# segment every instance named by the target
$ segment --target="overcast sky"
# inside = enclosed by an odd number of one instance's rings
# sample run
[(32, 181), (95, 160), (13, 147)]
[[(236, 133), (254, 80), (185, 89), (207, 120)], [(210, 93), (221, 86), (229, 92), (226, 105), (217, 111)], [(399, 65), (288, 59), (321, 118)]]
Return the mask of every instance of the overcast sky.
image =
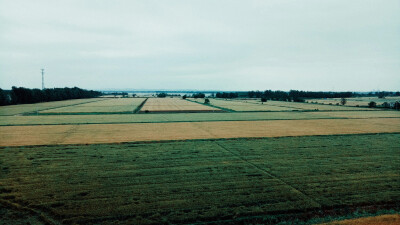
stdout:
[(41, 88), (41, 68), (45, 68), (45, 84), (47, 88), (76, 86), (89, 89), (161, 89), (234, 90), (282, 90), (299, 89), (303, 90), (344, 91), (400, 90), (400, 0), (292, 0), (225, 1), (219, 0), (184, 0), (180, 1), (84, 0), (0, 0), (0, 88), (9, 89), (13, 86)]

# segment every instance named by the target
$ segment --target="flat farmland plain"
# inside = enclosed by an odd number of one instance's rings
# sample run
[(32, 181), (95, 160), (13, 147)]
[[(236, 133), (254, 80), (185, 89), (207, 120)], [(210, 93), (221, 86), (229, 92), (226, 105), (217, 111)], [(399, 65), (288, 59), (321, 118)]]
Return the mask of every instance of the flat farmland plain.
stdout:
[(157, 123), (115, 124), (52, 125), (32, 126), (0, 126), (0, 146), (48, 145), (61, 144), (84, 144), (107, 143), (115, 143), (139, 141), (176, 140), (201, 139), (236, 138), (245, 137), (269, 137), (292, 136), (317, 135), (351, 134), (374, 133), (383, 133), (400, 132), (400, 118), (372, 118), (370, 119), (329, 119), (307, 120), (282, 120), (260, 121), (226, 121), (204, 122)]
[[(345, 209), (348, 213), (372, 204), (376, 208), (390, 209), (398, 207), (400, 199), (400, 134), (380, 134), (378, 135), (346, 135), (249, 139), (185, 141), (156, 143), (142, 143), (24, 147), (0, 147), (0, 203), (15, 210), (29, 210), (30, 215), (52, 224), (185, 224), (189, 223), (206, 224), (256, 224), (304, 224), (311, 218), (314, 222), (325, 222), (322, 212), (332, 213), (337, 209)], [(310, 217), (312, 212), (321, 216)]]
[(149, 98), (141, 109), (140, 112), (144, 113), (163, 112), (216, 112), (221, 111), (220, 109), (204, 105), (199, 104), (181, 99), (179, 98)]
[(72, 114), (93, 113), (133, 113), (142, 102), (145, 101), (145, 98), (115, 98), (107, 99), (105, 98), (101, 101), (99, 101), (83, 104), (53, 109), (45, 110), (41, 111), (40, 114)]
[[(391, 110), (366, 110), (360, 107), (345, 107), (314, 104), (268, 101), (265, 105), (255, 100), (215, 100), (220, 106), (204, 105), (204, 99), (188, 100), (173, 98), (149, 98), (145, 104), (139, 98), (111, 99), (91, 99), (92, 103), (83, 101), (72, 106), (57, 101), (53, 109), (43, 107), (36, 111), (20, 109), (21, 115), (0, 107), (5, 112), (0, 119), (0, 224), (239, 224), (317, 224), (347, 218), (400, 213), (400, 112)], [(147, 103), (153, 107), (151, 113), (136, 113), (140, 108), (145, 112)], [(314, 106), (329, 106), (315, 111)]]
[(73, 105), (86, 104), (84, 103), (96, 102), (104, 100), (105, 99), (75, 99), (71, 100), (57, 101), (32, 104), (23, 104), (17, 105), (1, 106), (0, 109), (0, 116), (13, 115), (28, 113), (37, 113), (43, 110), (55, 108), (64, 107)]

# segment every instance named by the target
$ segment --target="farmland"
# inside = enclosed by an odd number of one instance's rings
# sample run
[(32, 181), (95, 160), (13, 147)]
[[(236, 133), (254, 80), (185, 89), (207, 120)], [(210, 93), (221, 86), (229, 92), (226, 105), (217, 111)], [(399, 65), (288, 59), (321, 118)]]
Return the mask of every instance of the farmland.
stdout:
[(46, 115), (24, 116), (2, 116), (0, 122), (0, 126), (27, 125), (54, 125), (77, 124), (104, 124), (127, 123), (157, 123), (180, 122), (232, 121), (247, 121), (270, 120), (286, 120), (325, 119), (368, 118), (395, 118), (400, 117), (400, 113), (393, 111), (382, 111), (346, 111), (324, 112), (252, 112), (230, 113), (184, 113), (154, 114), (99, 114), (95, 116), (91, 115)]
[(84, 104), (77, 105), (58, 108), (46, 110), (41, 111), (40, 114), (74, 114), (97, 113), (130, 113), (134, 112), (137, 108), (146, 98), (113, 98), (111, 99), (105, 99), (101, 101), (92, 102)]
[[(254, 121), (227, 121), (205, 122), (158, 123), (118, 124), (66, 125), (20, 126), (1, 126), (0, 131), (2, 135), (0, 138), (0, 146), (40, 145), (55, 144), (84, 144), (107, 143), (116, 143), (138, 141), (175, 140), (208, 139), (250, 137), (269, 137), (292, 136), (319, 135), (354, 134), (400, 132), (400, 118), (378, 118), (374, 119), (342, 119), (292, 120)], [(25, 137), (21, 141), (21, 136)]]
[(74, 105), (78, 105), (93, 102), (98, 102), (104, 100), (102, 99), (76, 99), (74, 100), (58, 101), (33, 104), (14, 105), (6, 106), (1, 106), (0, 109), (0, 116), (13, 115), (21, 114), (26, 113), (37, 113), (43, 110), (49, 109), (58, 108)]
[(220, 109), (211, 107), (187, 101), (177, 98), (149, 98), (147, 102), (145, 104), (140, 111), (140, 112), (144, 113), (155, 112), (209, 112), (220, 111)]
[(78, 224), (118, 222), (122, 224), (140, 223), (145, 224), (154, 224), (162, 221), (172, 223), (187, 223), (213, 221), (257, 221), (265, 223), (272, 223), (306, 217), (305, 212), (320, 211), (337, 207), (350, 209), (372, 203), (377, 207), (395, 207), (400, 199), (399, 151), (400, 141), (400, 134), (382, 134), (380, 135), (356, 135), (268, 138), (256, 139), (209, 140), (154, 143), (143, 143), (33, 147), (2, 147), (0, 153), (2, 201), (16, 202), (21, 206), (29, 206), (33, 214), (41, 213), (47, 220)]
[[(369, 102), (373, 101), (377, 103), (378, 106), (383, 104), (385, 102), (389, 102), (387, 103), (393, 102), (400, 101), (400, 97), (396, 97), (391, 96), (383, 98), (373, 97), (367, 97), (349, 98), (345, 99), (347, 100), (346, 105), (353, 106), (362, 106), (367, 107)], [(330, 104), (334, 105), (339, 104), (341, 99), (337, 98), (333, 98), (335, 99), (311, 99), (307, 100), (310, 102), (314, 102), (326, 104)]]
[[(253, 100), (249, 99), (243, 100), (230, 100), (216, 99), (212, 99), (209, 103), (213, 106), (223, 108), (229, 110), (241, 112), (252, 111), (350, 111), (371, 110), (375, 110), (370, 108), (361, 108), (342, 106), (330, 105), (314, 104), (294, 102), (274, 101), (270, 101), (263, 103), (259, 100)], [(200, 103), (205, 101), (200, 99), (189, 99)]]
[(210, 105), (204, 104), (204, 99), (155, 98), (98, 98), (0, 107), (0, 216), (6, 224), (133, 224), (233, 224), (237, 223), (286, 224), (318, 224), (348, 218), (400, 213), (400, 115), (398, 111), (334, 105), (271, 101), (262, 104), (256, 99), (236, 100), (210, 99)]

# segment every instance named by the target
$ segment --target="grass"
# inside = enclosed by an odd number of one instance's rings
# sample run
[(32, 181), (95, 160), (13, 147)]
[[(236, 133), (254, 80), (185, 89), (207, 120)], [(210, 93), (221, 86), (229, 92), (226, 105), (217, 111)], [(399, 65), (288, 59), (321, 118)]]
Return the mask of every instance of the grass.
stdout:
[(287, 120), (253, 121), (226, 121), (204, 122), (157, 123), (113, 124), (52, 125), (32, 126), (0, 126), (0, 146), (46, 145), (68, 144), (122, 143), (120, 142), (145, 141), (170, 140), (205, 139), (234, 138), (245, 137), (269, 137), (292, 136), (321, 135), (348, 134), (375, 133), (385, 133), (400, 132), (400, 118), (375, 118), (371, 119), (329, 119), (307, 120)]
[(75, 124), (101, 124), (124, 123), (154, 123), (177, 122), (196, 122), (219, 121), (246, 121), (269, 120), (284, 120), (307, 119), (322, 119), (355, 118), (391, 118), (400, 117), (400, 113), (395, 111), (337, 111), (323, 112), (318, 111), (316, 112), (247, 112), (225, 113), (179, 113), (157, 114), (115, 114), (81, 115), (46, 115), (24, 116), (2, 116), (0, 122), (0, 126), (29, 125), (52, 125)]
[(39, 112), (42, 114), (82, 114), (108, 113), (133, 113), (136, 109), (146, 98), (115, 98), (107, 99), (103, 98), (103, 101), (95, 102), (84, 104), (72, 106), (53, 109), (46, 110)]
[[(49, 115), (27, 116), (3, 116), (0, 121), (0, 125), (38, 125), (77, 124), (90, 124), (123, 123), (143, 123), (176, 122), (191, 122), (214, 121), (235, 121), (268, 120), (299, 119), (335, 118), (346, 118), (346, 112), (343, 112), (340, 117), (320, 113), (312, 114), (308, 112), (253, 112), (249, 113), (243, 112), (245, 113), (179, 113), (157, 114), (117, 114), (109, 115), (105, 114), (97, 115)], [(397, 114), (400, 118), (400, 113), (395, 114), (387, 112), (384, 112), (380, 114), (372, 114), (367, 117), (393, 117)], [(353, 114), (350, 116), (355, 117), (359, 114)], [(361, 118), (363, 113), (360, 113)]]
[(157, 143), (142, 143), (24, 147), (0, 147), (0, 198), (4, 204), (13, 204), (29, 208), (53, 221), (83, 224), (94, 223), (149, 224), (172, 223), (193, 223), (214, 222), (218, 224), (231, 222), (275, 224), (280, 222), (305, 221), (310, 219), (309, 212), (319, 213), (331, 211), (335, 209), (346, 209), (346, 212), (367, 206), (395, 208), (400, 200), (400, 177), (399, 173), (400, 153), (400, 134), (381, 134), (377, 135), (350, 135), (219, 140), (185, 141)]
[(149, 98), (140, 111), (142, 113), (151, 112), (149, 113), (158, 112), (197, 112), (206, 111), (211, 112), (216, 111), (220, 111), (220, 109), (214, 108), (209, 106), (203, 105), (188, 101), (178, 98)]

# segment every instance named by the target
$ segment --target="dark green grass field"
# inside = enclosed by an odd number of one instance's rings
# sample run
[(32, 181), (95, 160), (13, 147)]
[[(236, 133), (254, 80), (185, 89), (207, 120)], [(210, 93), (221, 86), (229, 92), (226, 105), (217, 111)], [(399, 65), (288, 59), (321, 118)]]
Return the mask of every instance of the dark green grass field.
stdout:
[[(383, 209), (399, 210), (400, 197), (400, 134), (316, 136), (248, 139), (208, 140), (115, 144), (24, 147), (0, 147), (0, 212), (5, 221), (36, 221), (57, 224), (98, 224), (150, 224), (213, 223), (217, 224), (230, 223), (289, 223), (309, 223), (327, 215), (339, 215), (367, 209), (372, 212)], [(17, 220), (7, 218), (13, 215), (20, 215)]]

